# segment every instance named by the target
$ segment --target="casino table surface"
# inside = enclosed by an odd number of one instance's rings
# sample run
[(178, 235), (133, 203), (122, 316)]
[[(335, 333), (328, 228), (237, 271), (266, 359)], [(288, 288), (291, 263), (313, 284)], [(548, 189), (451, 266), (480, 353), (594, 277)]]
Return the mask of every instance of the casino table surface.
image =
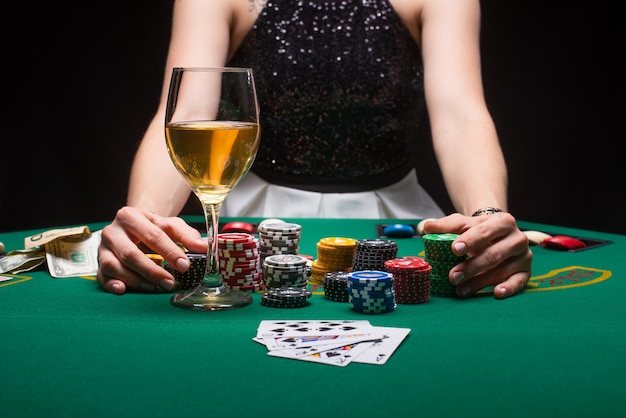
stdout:
[[(326, 299), (318, 288), (303, 308), (272, 308), (261, 305), (261, 293), (253, 294), (253, 303), (241, 309), (209, 312), (183, 310), (169, 304), (170, 294), (129, 293), (118, 296), (101, 291), (92, 277), (53, 279), (44, 268), (22, 274), (23, 280), (0, 283), (0, 409), (2, 417), (173, 417), (205, 416), (210, 417), (368, 417), (372, 416), (407, 417), (625, 417), (626, 409), (626, 236), (521, 222), (521, 228), (613, 242), (577, 253), (534, 247), (533, 274), (526, 291), (514, 297), (499, 301), (487, 292), (469, 299), (434, 297), (424, 304), (399, 305), (395, 311), (382, 314), (366, 314), (352, 311), (347, 304)], [(369, 320), (373, 326), (411, 328), (407, 337), (384, 366), (355, 363), (340, 367), (267, 356), (267, 348), (253, 341), (260, 320)], [(302, 225), (300, 253), (316, 256), (316, 242), (323, 237), (377, 238), (377, 224), (418, 222), (404, 220), (285, 219)], [(418, 255), (424, 250), (421, 237), (397, 238), (399, 256)], [(0, 234), (0, 240), (9, 250), (23, 248), (23, 239), (43, 229)], [(93, 232), (105, 224), (89, 224)], [(188, 217), (190, 223), (201, 219)], [(261, 219), (243, 219), (255, 223)]]

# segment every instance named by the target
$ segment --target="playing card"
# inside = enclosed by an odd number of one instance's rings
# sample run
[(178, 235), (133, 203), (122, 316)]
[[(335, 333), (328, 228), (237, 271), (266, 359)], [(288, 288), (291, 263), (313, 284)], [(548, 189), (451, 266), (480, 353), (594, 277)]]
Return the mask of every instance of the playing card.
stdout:
[(384, 334), (381, 332), (375, 332), (377, 333), (340, 336), (324, 336), (324, 339), (310, 342), (311, 338), (307, 339), (304, 341), (286, 345), (270, 350), (271, 351), (283, 351), (295, 357), (300, 356), (314, 354), (349, 345), (365, 342), (371, 342), (378, 341), (384, 338)]
[(306, 321), (277, 321), (267, 320), (261, 322), (257, 330), (257, 336), (252, 339), (256, 342), (265, 345), (270, 356), (300, 360), (340, 366), (345, 366), (353, 361), (368, 364), (385, 364), (389, 358), (410, 332), (409, 328), (374, 327), (367, 320), (351, 321), (344, 320), (336, 321), (332, 320)]
[(341, 335), (357, 333), (366, 330), (371, 330), (372, 326), (368, 320), (262, 320), (257, 330), (257, 337), (276, 337), (320, 334), (329, 335)]
[[(260, 322), (256, 338), (261, 339), (268, 350), (289, 349), (322, 345), (342, 346), (372, 338), (373, 328), (368, 320), (350, 321), (343, 320), (337, 321), (330, 320), (310, 321), (274, 321), (266, 320)], [(376, 334), (376, 338), (381, 336)]]
[(370, 343), (365, 342), (363, 343), (357, 343), (335, 348), (317, 353), (307, 355), (293, 356), (285, 350), (272, 351), (268, 352), (268, 355), (276, 357), (286, 358), (319, 363), (336, 366), (345, 367), (361, 355), (368, 347)]
[(385, 364), (389, 358), (410, 332), (409, 328), (376, 327), (375, 327), (374, 328), (384, 334), (383, 338), (379, 339), (368, 345), (367, 349), (363, 352), (355, 359), (353, 361), (361, 363), (374, 364)]

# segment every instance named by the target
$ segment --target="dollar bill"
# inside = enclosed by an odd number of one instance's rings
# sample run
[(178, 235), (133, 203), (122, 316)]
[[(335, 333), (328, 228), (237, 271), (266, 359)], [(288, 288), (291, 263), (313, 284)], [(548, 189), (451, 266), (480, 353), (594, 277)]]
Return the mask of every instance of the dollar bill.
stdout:
[(101, 230), (92, 233), (86, 237), (81, 237), (73, 236), (61, 238), (57, 238), (45, 244), (45, 255), (47, 262), (49, 273), (56, 278), (60, 278), (82, 276), (92, 276), (96, 274), (98, 269), (97, 252), (101, 239)]
[(91, 233), (87, 226), (78, 226), (80, 227), (75, 227), (56, 229), (49, 230), (44, 232), (29, 236), (24, 239), (24, 248), (27, 249), (43, 246), (57, 239), (67, 237), (72, 237), (80, 239), (89, 237)]
[(0, 274), (8, 273), (15, 274), (32, 270), (41, 265), (46, 260), (45, 250), (42, 248), (34, 248), (27, 250), (17, 250), (8, 252), (4, 257), (0, 258)]

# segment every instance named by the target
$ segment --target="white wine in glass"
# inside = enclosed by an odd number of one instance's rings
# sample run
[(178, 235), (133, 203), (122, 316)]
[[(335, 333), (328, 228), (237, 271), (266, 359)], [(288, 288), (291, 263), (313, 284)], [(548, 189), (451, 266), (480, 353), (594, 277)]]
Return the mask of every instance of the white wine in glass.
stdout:
[(193, 310), (218, 310), (236, 308), (250, 304), (253, 299), (248, 293), (226, 286), (220, 276), (216, 251), (220, 209), (225, 198), (250, 169), (258, 150), (260, 133), (258, 118), (258, 107), (252, 71), (246, 68), (174, 68), (170, 84), (165, 123), (166, 144), (170, 156), (175, 166), (191, 187), (203, 206), (209, 244), (203, 283), (194, 288), (174, 294), (171, 299), (172, 305)]

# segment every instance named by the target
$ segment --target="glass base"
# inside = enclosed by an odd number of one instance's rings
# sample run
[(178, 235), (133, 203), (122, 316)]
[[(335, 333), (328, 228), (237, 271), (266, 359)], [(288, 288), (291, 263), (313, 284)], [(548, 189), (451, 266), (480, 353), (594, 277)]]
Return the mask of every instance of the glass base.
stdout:
[(232, 289), (223, 285), (215, 287), (213, 287), (202, 284), (193, 289), (178, 293), (172, 296), (170, 300), (171, 304), (178, 307), (193, 310), (208, 311), (232, 309), (246, 306), (252, 302), (252, 297), (247, 293), (237, 289)]

